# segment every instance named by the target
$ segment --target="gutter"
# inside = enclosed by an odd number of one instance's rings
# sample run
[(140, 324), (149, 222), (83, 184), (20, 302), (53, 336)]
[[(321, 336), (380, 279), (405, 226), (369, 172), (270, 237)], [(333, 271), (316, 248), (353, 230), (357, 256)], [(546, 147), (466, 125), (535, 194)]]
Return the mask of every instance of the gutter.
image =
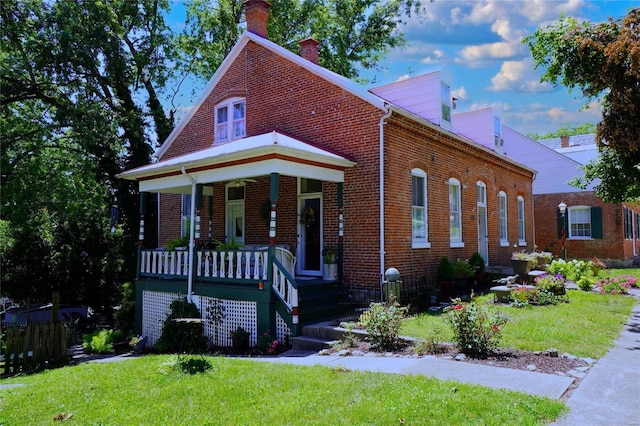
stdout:
[(191, 210), (190, 219), (189, 242), (189, 261), (188, 270), (187, 293), (187, 300), (190, 304), (192, 302), (193, 284), (194, 251), (195, 245), (195, 212), (196, 190), (196, 182), (186, 171), (185, 167), (182, 166), (181, 172), (192, 183), (191, 190)]
[(384, 125), (386, 124), (386, 120), (393, 114), (391, 110), (386, 103), (385, 106), (385, 114), (381, 116), (379, 123), (379, 150), (380, 148), (379, 157), (379, 176), (380, 188), (379, 193), (380, 197), (379, 201), (380, 241), (380, 278), (381, 300), (383, 302), (383, 287), (385, 267), (385, 241), (384, 234), (385, 224), (384, 193), (385, 195), (384, 186)]

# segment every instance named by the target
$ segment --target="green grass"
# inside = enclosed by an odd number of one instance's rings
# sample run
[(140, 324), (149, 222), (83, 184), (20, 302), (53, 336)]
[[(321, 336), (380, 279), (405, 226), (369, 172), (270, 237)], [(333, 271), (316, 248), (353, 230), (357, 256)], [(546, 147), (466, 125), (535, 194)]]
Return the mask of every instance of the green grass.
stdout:
[(513, 392), (426, 378), (422, 376), (347, 371), (319, 366), (307, 367), (210, 356), (213, 368), (204, 374), (186, 375), (166, 364), (176, 358), (171, 356), (146, 356), (136, 359), (109, 364), (89, 363), (49, 371), (31, 376), (8, 379), (4, 383), (20, 383), (25, 386), (0, 390), (1, 405), (0, 424), (14, 425), (21, 424), (39, 425), (52, 424), (54, 416), (72, 414), (71, 424), (147, 425), (164, 424), (188, 425), (288, 424), (303, 425), (384, 425), (399, 424), (402, 418), (406, 424), (516, 424), (523, 425), (546, 424), (559, 417), (566, 408), (562, 402)]
[[(638, 301), (634, 297), (615, 295), (603, 295), (579, 291), (569, 291), (568, 295), (570, 302), (552, 306), (533, 306), (525, 308), (513, 308), (507, 305), (499, 305), (497, 309), (509, 316), (509, 322), (503, 327), (503, 337), (499, 346), (532, 351), (555, 348), (561, 353), (565, 352), (582, 357), (601, 358), (611, 347), (613, 342), (618, 336), (629, 317), (633, 308)], [(449, 342), (453, 340), (453, 334), (440, 315), (423, 314), (406, 320), (400, 331), (401, 335), (428, 339), (433, 328), (443, 330), (440, 337), (440, 342)], [(490, 295), (478, 297), (479, 303), (489, 303), (494, 297)], [(634, 270), (611, 270), (611, 274), (633, 273)], [(640, 270), (635, 270), (636, 275)]]

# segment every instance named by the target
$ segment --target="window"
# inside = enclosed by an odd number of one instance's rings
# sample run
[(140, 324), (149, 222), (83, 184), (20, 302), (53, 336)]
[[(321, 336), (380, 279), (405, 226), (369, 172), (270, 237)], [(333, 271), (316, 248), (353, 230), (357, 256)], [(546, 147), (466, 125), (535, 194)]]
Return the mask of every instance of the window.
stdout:
[(633, 212), (632, 210), (627, 208), (628, 207), (623, 207), (624, 223), (624, 238), (627, 239), (633, 239)]
[(441, 90), (442, 120), (451, 123), (451, 100), (450, 87), (444, 83), (441, 83)]
[(449, 188), (449, 192), (450, 236), (450, 247), (464, 247), (462, 236), (461, 211), (461, 195), (460, 190), (461, 186), (459, 181), (454, 178), (450, 178), (448, 182)]
[(521, 195), (517, 197), (518, 213), (518, 245), (526, 246), (525, 231), (525, 218), (524, 199)]
[(499, 220), (499, 228), (500, 246), (508, 246), (509, 244), (508, 240), (507, 225), (507, 197), (505, 192), (501, 191), (498, 194)]
[(245, 185), (234, 182), (227, 185), (226, 194), (226, 218), (225, 233), (227, 241), (232, 240), (239, 243), (244, 243), (244, 225), (245, 195)]
[(425, 172), (420, 169), (412, 169), (412, 248), (429, 248), (428, 237), (427, 212), (427, 190), (426, 185), (427, 177)]
[(215, 114), (215, 142), (221, 142), (244, 137), (246, 134), (246, 107), (244, 99), (234, 98), (226, 101), (216, 107)]
[(181, 198), (181, 237), (189, 237), (190, 235), (191, 206), (191, 194), (183, 194)]
[(582, 206), (568, 207), (569, 231), (569, 238), (591, 238), (591, 213), (589, 207)]

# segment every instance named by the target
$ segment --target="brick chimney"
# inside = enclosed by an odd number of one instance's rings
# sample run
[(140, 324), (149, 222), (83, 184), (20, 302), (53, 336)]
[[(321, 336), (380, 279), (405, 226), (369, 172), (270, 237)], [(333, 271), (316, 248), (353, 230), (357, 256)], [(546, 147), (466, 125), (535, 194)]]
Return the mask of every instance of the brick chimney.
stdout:
[(245, 14), (247, 25), (247, 29), (248, 31), (264, 38), (268, 38), (267, 24), (269, 16), (269, 9), (272, 5), (268, 1), (262, 0), (247, 0), (244, 2), (245, 8)]
[(319, 51), (318, 47), (320, 43), (312, 38), (308, 38), (299, 42), (301, 50), (301, 57), (315, 64), (319, 64)]
[(569, 143), (570, 137), (565, 135), (561, 135), (563, 136), (560, 136), (561, 144), (561, 148), (565, 148), (569, 147)]

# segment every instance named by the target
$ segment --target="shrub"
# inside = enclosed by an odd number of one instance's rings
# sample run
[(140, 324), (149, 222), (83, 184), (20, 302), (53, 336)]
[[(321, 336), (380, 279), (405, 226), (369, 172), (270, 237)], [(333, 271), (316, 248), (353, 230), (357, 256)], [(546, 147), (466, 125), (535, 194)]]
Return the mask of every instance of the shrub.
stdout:
[(474, 252), (470, 258), (469, 260), (469, 264), (475, 275), (476, 274), (481, 274), (485, 272), (485, 261), (483, 257), (477, 252)]
[(353, 331), (356, 325), (355, 323), (351, 322), (343, 322), (340, 326), (346, 330), (341, 339), (336, 342), (332, 346), (335, 350), (339, 350), (353, 348), (357, 347), (360, 342), (360, 340)]
[(484, 305), (479, 305), (473, 300), (467, 303), (463, 302), (459, 299), (454, 299), (453, 304), (445, 309), (445, 321), (453, 327), (454, 339), (459, 350), (464, 353), (472, 357), (485, 358), (496, 348), (499, 342), (501, 334), (500, 326), (507, 322), (507, 318), (500, 313), (490, 309)]
[(551, 274), (543, 274), (535, 279), (535, 285), (538, 290), (545, 292), (549, 292), (556, 295), (560, 295), (565, 294), (565, 281), (564, 277), (560, 274), (553, 275)]
[(601, 279), (595, 284), (595, 288), (599, 293), (604, 294), (627, 294), (629, 290), (632, 286), (637, 286), (637, 278), (632, 275), (622, 275), (614, 277)]
[(361, 317), (363, 320), (362, 325), (366, 328), (371, 345), (374, 350), (381, 351), (391, 351), (396, 347), (399, 330), (402, 324), (402, 321), (406, 314), (407, 308), (400, 306), (396, 301), (386, 303), (371, 303), (369, 313)]
[(443, 257), (440, 261), (437, 271), (437, 276), (438, 282), (446, 282), (453, 281), (456, 276), (456, 272), (455, 268), (453, 264), (447, 257)]
[(205, 372), (211, 369), (212, 367), (211, 363), (207, 359), (200, 357), (201, 358), (191, 357), (186, 357), (178, 360), (177, 363), (178, 368), (184, 373), (191, 374), (191, 375)]
[(190, 319), (200, 319), (201, 315), (195, 304), (187, 302), (186, 298), (174, 300), (170, 306), (171, 312), (167, 317), (164, 322), (161, 335), (156, 344), (156, 349), (161, 352), (168, 353), (186, 352), (195, 353), (202, 352), (206, 347), (206, 338), (203, 337), (203, 327), (201, 322), (180, 322), (174, 320), (179, 318)]
[(121, 332), (117, 330), (105, 329), (97, 330), (92, 333), (86, 334), (82, 337), (84, 341), (82, 345), (85, 350), (89, 353), (97, 353), (101, 354), (114, 352), (113, 343), (121, 339), (123, 336)]
[(256, 351), (262, 354), (276, 354), (281, 346), (280, 342), (276, 339), (271, 337), (268, 331), (265, 331), (262, 335), (258, 336), (256, 344), (254, 347)]
[(462, 259), (458, 259), (454, 264), (455, 276), (458, 279), (462, 279), (470, 277), (474, 274), (473, 270), (467, 260)]

